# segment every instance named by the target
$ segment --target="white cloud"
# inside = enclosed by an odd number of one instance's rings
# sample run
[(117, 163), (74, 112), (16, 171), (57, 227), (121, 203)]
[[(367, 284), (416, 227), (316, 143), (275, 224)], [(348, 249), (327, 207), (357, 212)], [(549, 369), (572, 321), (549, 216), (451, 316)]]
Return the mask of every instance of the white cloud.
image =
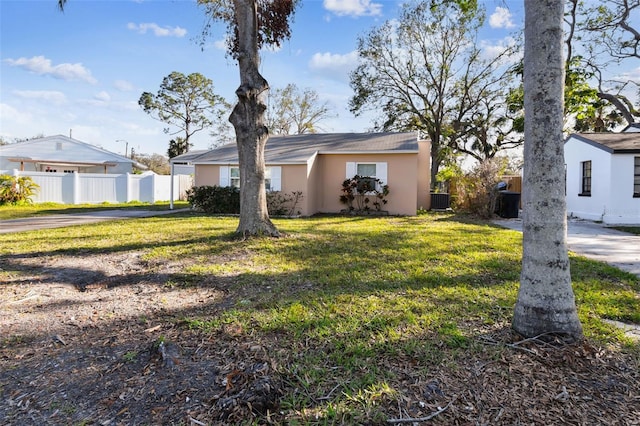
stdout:
[(226, 39), (221, 39), (214, 41), (213, 45), (214, 47), (215, 48), (219, 50), (226, 51), (228, 47), (227, 39), (225, 38)]
[(41, 56), (35, 56), (31, 58), (6, 59), (8, 65), (20, 67), (34, 73), (41, 75), (49, 75), (55, 78), (70, 81), (77, 80), (84, 81), (91, 84), (96, 84), (97, 80), (91, 75), (91, 72), (80, 63), (70, 64), (72, 63), (64, 63), (53, 66), (51, 60)]
[(113, 86), (118, 90), (124, 92), (128, 92), (134, 90), (134, 88), (133, 84), (128, 81), (124, 80), (115, 80)]
[(640, 81), (640, 67), (637, 67), (637, 68), (626, 71), (620, 74), (620, 76), (616, 79), (623, 81), (629, 81), (636, 82)]
[(111, 99), (111, 97), (108, 92), (104, 91), (102, 91), (94, 95), (94, 99), (100, 102), (104, 102), (105, 103), (110, 101)]
[[(515, 48), (517, 41), (511, 37), (507, 37), (495, 43), (490, 43), (486, 41), (481, 42), (482, 55), (483, 59), (492, 60), (496, 58), (505, 52), (509, 48)], [(522, 59), (522, 51), (509, 57), (502, 58), (502, 62), (506, 64), (514, 64)]]
[(380, 16), (382, 13), (382, 3), (374, 3), (370, 0), (324, 0), (323, 4), (325, 9), (339, 16), (351, 16), (355, 17), (362, 16)]
[(62, 92), (56, 91), (33, 91), (27, 90), (25, 91), (14, 91), (13, 94), (18, 97), (26, 99), (33, 99), (47, 102), (53, 104), (58, 105), (62, 104), (66, 102), (66, 97)]
[(349, 72), (353, 70), (357, 65), (358, 61), (358, 51), (353, 51), (344, 55), (328, 53), (318, 53), (314, 54), (309, 62), (309, 68), (313, 71), (320, 74), (341, 80), (345, 80), (348, 76)]
[[(0, 103), (0, 116), (2, 117), (3, 123), (6, 119), (6, 123), (10, 123), (13, 125), (23, 125), (27, 124), (32, 123), (33, 118), (30, 113), (26, 112), (22, 112), (7, 104)], [(3, 124), (3, 128), (8, 127)]]
[(136, 31), (141, 34), (145, 34), (149, 31), (153, 32), (154, 35), (160, 37), (166, 37), (170, 36), (182, 38), (187, 34), (187, 30), (183, 28), (179, 27), (162, 27), (155, 23), (142, 23), (138, 24), (132, 23), (128, 23), (127, 28), (131, 30)]
[(498, 6), (490, 17), (489, 19), (489, 23), (492, 28), (506, 28), (508, 29), (516, 27), (512, 20), (512, 15), (508, 8), (504, 8)]

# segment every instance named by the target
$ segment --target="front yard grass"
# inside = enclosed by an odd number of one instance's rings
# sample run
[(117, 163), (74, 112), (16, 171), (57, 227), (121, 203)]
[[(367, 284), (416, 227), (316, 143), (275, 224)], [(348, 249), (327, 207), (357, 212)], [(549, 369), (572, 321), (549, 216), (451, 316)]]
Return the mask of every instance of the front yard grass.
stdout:
[[(285, 383), (276, 422), (295, 424), (382, 424), (388, 418), (418, 413), (427, 414), (451, 401), (455, 392), (459, 407), (439, 416), (452, 422), (487, 421), (501, 417), (487, 407), (449, 382), (458, 378), (460, 389), (469, 384), (462, 377), (480, 378), (489, 365), (501, 365), (484, 385), (512, 383), (514, 371), (540, 378), (539, 388), (554, 382), (565, 387), (567, 372), (542, 361), (545, 372), (510, 366), (511, 360), (528, 354), (517, 350), (509, 329), (519, 281), (522, 234), (451, 214), (429, 214), (416, 217), (361, 218), (332, 216), (274, 221), (285, 237), (277, 239), (251, 239), (239, 241), (232, 239), (238, 218), (184, 214), (6, 235), (0, 235), (0, 256), (67, 255), (137, 251), (151, 264), (181, 264), (180, 272), (169, 277), (164, 286), (187, 290), (224, 280), (229, 299), (224, 310), (208, 309), (205, 301), (200, 311), (175, 312), (175, 327), (196, 331), (212, 338), (231, 335), (238, 343), (249, 342), (268, 349), (269, 361)], [(621, 331), (603, 320), (611, 319), (640, 325), (640, 283), (637, 277), (601, 263), (571, 255), (571, 267), (578, 308), (589, 344), (635, 361), (634, 370), (640, 368), (638, 343), (626, 338)], [(511, 411), (500, 418), (515, 424), (523, 420), (549, 422), (542, 412), (556, 402), (527, 401), (532, 405), (541, 404), (539, 417), (528, 417), (517, 409), (526, 404), (513, 394)], [(0, 279), (14, 273), (6, 262), (1, 262)], [(495, 395), (494, 407), (508, 403)], [(527, 384), (513, 383), (515, 390)], [(562, 368), (571, 368), (564, 359)]]
[(612, 228), (625, 232), (626, 232), (637, 235), (640, 235), (640, 226), (616, 226)]

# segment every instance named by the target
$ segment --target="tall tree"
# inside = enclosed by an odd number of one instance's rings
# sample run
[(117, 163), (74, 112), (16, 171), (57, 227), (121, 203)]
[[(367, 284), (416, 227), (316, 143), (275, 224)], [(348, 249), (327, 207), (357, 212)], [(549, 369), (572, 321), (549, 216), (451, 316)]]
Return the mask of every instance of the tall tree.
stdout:
[(582, 327), (578, 318), (571, 282), (570, 269), (566, 240), (566, 214), (563, 139), (563, 92), (564, 82), (563, 39), (563, 0), (525, 0), (524, 98), (525, 108), (525, 128), (523, 189), (523, 254), (520, 284), (512, 326), (519, 333), (529, 338), (546, 333), (561, 333), (567, 342), (582, 339)]
[(290, 36), (289, 18), (293, 15), (297, 0), (233, 0), (232, 4), (222, 0), (199, 0), (211, 18), (226, 21), (229, 28), (229, 52), (239, 63), (240, 85), (236, 91), (238, 101), (229, 119), (236, 131), (236, 140), (238, 148), (240, 172), (240, 219), (236, 233), (243, 236), (260, 235), (279, 236), (279, 232), (269, 218), (266, 201), (264, 151), (269, 135), (265, 123), (266, 97), (269, 87), (267, 81), (259, 72), (260, 60), (259, 49), (264, 45), (278, 45)]
[[(468, 152), (481, 156), (492, 155), (498, 141), (505, 147), (510, 145), (508, 138), (499, 139), (497, 134), (485, 130), (496, 125), (497, 112), (504, 104), (510, 74), (505, 73), (506, 60), (516, 48), (508, 46), (496, 57), (486, 58), (475, 42), (479, 31), (485, 20), (484, 10), (475, 1), (455, 0), (409, 2), (405, 4), (397, 20), (388, 21), (359, 39), (358, 48), (360, 63), (351, 76), (351, 85), (355, 93), (350, 102), (352, 112), (358, 114), (368, 109), (378, 111), (380, 116), (374, 127), (385, 130), (417, 130), (431, 138), (431, 180), (434, 184), (439, 167), (452, 150)], [(470, 136), (476, 145), (462, 143), (462, 135)], [(501, 128), (506, 128), (505, 123), (500, 123)], [(481, 146), (492, 143), (493, 147)]]
[[(623, 120), (629, 124), (640, 121), (640, 82), (615, 72), (625, 63), (635, 65), (640, 57), (640, 31), (633, 17), (640, 9), (640, 0), (611, 0), (597, 4), (574, 0), (568, 0), (565, 20), (568, 29), (565, 41), (567, 52), (568, 75), (582, 75), (592, 83), (595, 99), (590, 102), (584, 102), (588, 109), (584, 119), (578, 121), (579, 130), (590, 130), (609, 129)], [(572, 81), (567, 79), (567, 86), (571, 85)]]
[(173, 135), (183, 133), (181, 149), (176, 150), (175, 146), (169, 148), (169, 153), (178, 155), (188, 151), (192, 145), (190, 141), (191, 136), (197, 132), (213, 126), (217, 122), (221, 121), (228, 112), (230, 106), (221, 96), (214, 94), (213, 81), (198, 73), (193, 73), (186, 76), (179, 72), (174, 71), (164, 78), (157, 93), (144, 92), (140, 97), (138, 103), (145, 112), (154, 118), (178, 129), (172, 132), (170, 128), (165, 128), (163, 132)]
[(284, 88), (272, 90), (268, 98), (267, 115), (267, 126), (271, 134), (277, 134), (282, 135), (295, 134), (316, 133), (319, 129), (319, 123), (324, 119), (330, 116), (328, 104), (320, 102), (318, 93), (315, 90), (308, 88), (301, 91), (295, 84), (291, 83)]

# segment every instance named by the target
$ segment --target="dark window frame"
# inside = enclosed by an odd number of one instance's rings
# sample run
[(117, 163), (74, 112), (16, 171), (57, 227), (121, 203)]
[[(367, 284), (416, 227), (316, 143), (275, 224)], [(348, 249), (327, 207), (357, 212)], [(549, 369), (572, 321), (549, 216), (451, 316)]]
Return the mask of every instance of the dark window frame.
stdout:
[(634, 159), (633, 192), (633, 198), (640, 198), (640, 156), (635, 156)]
[(592, 182), (592, 164), (591, 160), (580, 162), (581, 166), (581, 177), (580, 175), (581, 192), (577, 195), (582, 196), (591, 196)]

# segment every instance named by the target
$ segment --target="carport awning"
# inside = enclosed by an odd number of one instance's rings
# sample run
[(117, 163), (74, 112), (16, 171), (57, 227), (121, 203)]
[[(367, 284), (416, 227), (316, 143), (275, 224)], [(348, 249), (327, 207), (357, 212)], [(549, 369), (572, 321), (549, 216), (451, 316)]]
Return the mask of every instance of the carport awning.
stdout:
[(118, 164), (117, 163), (111, 162), (83, 162), (67, 161), (45, 160), (26, 158), (17, 157), (15, 158), (9, 158), (9, 161), (23, 164), (24, 163), (37, 163), (41, 165), (63, 166), (76, 167), (91, 167), (95, 166), (114, 167)]

